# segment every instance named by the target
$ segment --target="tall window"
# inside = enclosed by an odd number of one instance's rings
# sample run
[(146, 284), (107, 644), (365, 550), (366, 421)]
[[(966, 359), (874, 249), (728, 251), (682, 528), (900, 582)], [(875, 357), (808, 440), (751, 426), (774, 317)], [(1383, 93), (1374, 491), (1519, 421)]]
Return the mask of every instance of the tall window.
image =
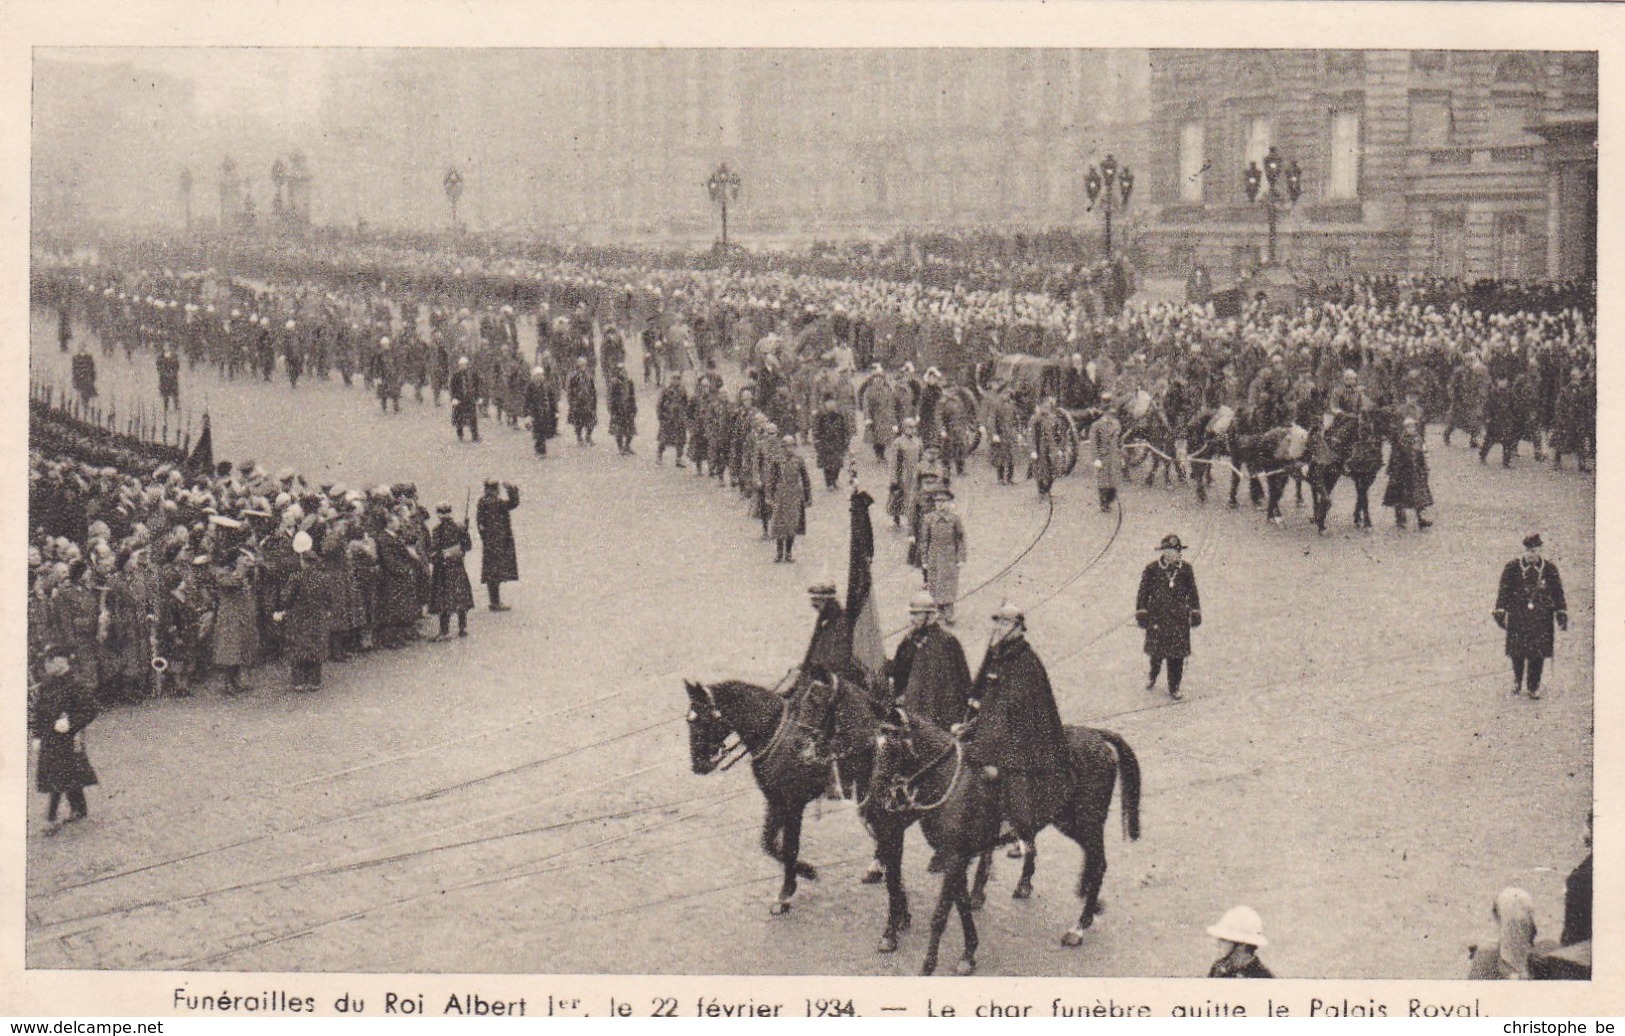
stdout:
[(1410, 142), (1413, 147), (1442, 148), (1451, 146), (1454, 142), (1454, 123), (1452, 106), (1449, 96), (1412, 97), (1410, 112)]
[(1361, 149), (1360, 134), (1361, 119), (1358, 110), (1333, 111), (1331, 116), (1330, 135), (1325, 196), (1329, 199), (1356, 199), (1359, 193), (1360, 153)]
[(1437, 211), (1433, 217), (1432, 263), (1435, 275), (1450, 278), (1459, 278), (1465, 274), (1465, 214), (1459, 211)]
[(1205, 172), (1205, 135), (1203, 123), (1193, 121), (1185, 123), (1181, 128), (1179, 148), (1179, 197), (1183, 202), (1200, 203), (1203, 199)]
[(1503, 146), (1529, 143), (1537, 139), (1528, 133), (1525, 127), (1529, 117), (1530, 103), (1529, 94), (1498, 94), (1493, 97), (1489, 112), (1489, 143)]
[(1273, 125), (1268, 117), (1251, 117), (1246, 124), (1246, 133), (1245, 152), (1243, 158), (1243, 168), (1249, 163), (1256, 163), (1262, 170), (1265, 157), (1272, 143)]
[(1495, 229), (1496, 275), (1503, 280), (1523, 280), (1526, 275), (1527, 229), (1524, 215), (1518, 214), (1503, 214), (1497, 217)]

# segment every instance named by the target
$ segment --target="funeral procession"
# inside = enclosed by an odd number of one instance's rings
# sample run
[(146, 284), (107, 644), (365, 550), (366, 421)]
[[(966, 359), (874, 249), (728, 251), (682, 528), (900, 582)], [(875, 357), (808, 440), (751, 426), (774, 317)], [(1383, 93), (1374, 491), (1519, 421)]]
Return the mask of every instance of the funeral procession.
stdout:
[(43, 49), (32, 65), (26, 588), (26, 837), (26, 967), (96, 971), (1537, 980), (1591, 977), (1597, 469), (1597, 54), (1585, 51), (984, 49)]

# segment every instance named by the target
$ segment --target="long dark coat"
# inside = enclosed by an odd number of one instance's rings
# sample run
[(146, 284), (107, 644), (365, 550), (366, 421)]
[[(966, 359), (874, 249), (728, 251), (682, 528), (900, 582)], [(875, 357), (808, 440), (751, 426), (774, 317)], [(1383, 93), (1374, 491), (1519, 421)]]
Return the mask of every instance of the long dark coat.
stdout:
[(220, 567), (215, 570), (214, 582), (217, 592), (216, 620), (214, 629), (213, 662), (219, 666), (251, 666), (257, 661), (259, 650), (256, 601), (251, 579), (234, 564), (229, 567)]
[(1389, 476), (1381, 506), (1418, 509), (1433, 506), (1426, 456), (1418, 436), (1403, 433), (1395, 441), (1390, 453), (1388, 469)]
[[(87, 681), (80, 673), (72, 669), (61, 677), (48, 677), (41, 686), (30, 710), (30, 733), (41, 742), (36, 775), (36, 790), (42, 793), (66, 793), (98, 784), (98, 779), (85, 751), (82, 732), (98, 715), (95, 697)], [(69, 730), (66, 734), (55, 731), (56, 720), (65, 713), (69, 719)]]
[(543, 441), (557, 436), (558, 394), (550, 376), (532, 378), (525, 390), (525, 411), (532, 423), (533, 438)]
[(473, 594), (465, 563), (466, 554), (472, 550), (472, 541), (467, 531), (455, 521), (446, 519), (439, 522), (431, 532), (430, 550), (432, 566), (429, 612), (437, 616), (473, 609), (474, 604)]
[(566, 395), (568, 403), (568, 421), (574, 427), (591, 429), (597, 426), (597, 397), (596, 384), (590, 371), (578, 368), (570, 373), (566, 380)]
[(825, 472), (838, 471), (843, 465), (852, 439), (852, 428), (847, 416), (838, 408), (834, 410), (820, 410), (813, 420), (812, 434), (818, 465)]
[(637, 402), (635, 385), (630, 378), (619, 372), (610, 378), (607, 386), (609, 419), (609, 427), (612, 435), (633, 437), (636, 433)]
[(330, 617), (330, 579), (317, 563), (303, 565), (288, 580), (283, 589), (280, 610), (285, 614), (281, 624), (285, 655), (291, 663), (320, 663), (327, 659), (329, 651)]
[(378, 561), (380, 572), (380, 598), (377, 619), (381, 626), (399, 626), (415, 624), (421, 614), (416, 582), (420, 565), (412, 556), (406, 544), (395, 534), (384, 532), (377, 537)]
[(971, 677), (963, 648), (955, 637), (936, 623), (930, 623), (919, 629), (911, 630), (899, 645), (890, 668), (893, 690), (909, 713), (916, 714), (945, 729), (965, 719), (971, 684)]
[(479, 500), (476, 513), (477, 524), (482, 546), (481, 572), (480, 581), (485, 584), (515, 581), (519, 578), (515, 543), (510, 514), (521, 503), (517, 487), (508, 486), (506, 497), (490, 495), (484, 496)]
[(1019, 774), (1064, 773), (1069, 770), (1069, 749), (1050, 682), (1043, 665), (1024, 638), (1016, 635), (989, 649), (972, 687), (971, 698), (981, 703), (976, 720), (965, 741), (966, 759), (978, 766), (993, 765)]
[(802, 664), (802, 669), (807, 670), (814, 666), (821, 666), (833, 672), (845, 672), (850, 665), (851, 655), (851, 635), (848, 628), (844, 610), (838, 601), (830, 600), (822, 604)]
[(659, 396), (657, 405), (658, 441), (661, 446), (674, 446), (680, 453), (687, 441), (690, 407), (686, 392), (680, 382), (674, 380), (663, 389)]
[(1494, 614), (1497, 622), (1506, 630), (1505, 653), (1510, 658), (1552, 658), (1554, 649), (1554, 622), (1560, 614), (1566, 625), (1567, 615), (1566, 598), (1559, 571), (1553, 563), (1544, 559), (1534, 565), (1525, 565), (1519, 557), (1509, 562), (1501, 574)]
[(1146, 632), (1143, 651), (1152, 658), (1186, 658), (1192, 653), (1190, 631), (1199, 620), (1200, 605), (1193, 567), (1182, 559), (1172, 566), (1166, 566), (1158, 559), (1143, 570), (1136, 601), (1136, 621)]

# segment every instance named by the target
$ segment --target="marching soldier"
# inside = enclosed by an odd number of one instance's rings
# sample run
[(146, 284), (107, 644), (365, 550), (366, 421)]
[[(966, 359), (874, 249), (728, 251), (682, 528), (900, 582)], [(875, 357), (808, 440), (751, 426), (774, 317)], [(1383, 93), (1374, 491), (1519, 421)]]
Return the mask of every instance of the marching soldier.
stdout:
[(597, 422), (597, 397), (595, 380), (586, 357), (577, 357), (575, 369), (566, 377), (565, 392), (568, 404), (568, 419), (574, 428), (578, 444), (592, 445), (592, 434)]
[(936, 491), (937, 502), (935, 508), (922, 519), (918, 553), (929, 593), (936, 604), (936, 609), (944, 625), (952, 626), (959, 587), (959, 571), (967, 559), (966, 539), (962, 521), (953, 506), (954, 494), (946, 488)]
[(1569, 627), (1566, 599), (1558, 567), (1542, 557), (1543, 538), (1537, 533), (1524, 538), (1522, 555), (1507, 563), (1501, 575), (1493, 618), (1506, 633), (1505, 653), (1511, 660), (1514, 678), (1513, 695), (1521, 695), (1526, 679), (1530, 698), (1538, 701), (1545, 660), (1553, 656), (1555, 637), (1553, 623), (1565, 630)]
[(1151, 658), (1147, 690), (1154, 689), (1165, 661), (1167, 663), (1169, 696), (1176, 701), (1183, 700), (1181, 688), (1185, 658), (1191, 654), (1190, 631), (1201, 624), (1201, 611), (1193, 567), (1181, 558), (1184, 546), (1177, 535), (1169, 534), (1160, 543), (1161, 556), (1143, 570), (1136, 602), (1136, 622), (1146, 631), (1144, 651)]
[(176, 410), (180, 409), (179, 396), (179, 384), (180, 362), (174, 351), (172, 346), (166, 344), (156, 362), (160, 395), (165, 413), (173, 405)]
[(480, 442), (477, 404), (481, 396), (481, 385), (478, 375), (471, 370), (468, 356), (459, 357), (456, 370), (452, 375), (449, 388), (452, 406), (452, 420), (458, 440), (463, 440), (465, 427), (470, 430), (472, 442)]
[(1100, 397), (1104, 411), (1091, 427), (1090, 437), (1095, 456), (1094, 465), (1096, 473), (1099, 505), (1102, 512), (1110, 512), (1116, 501), (1124, 466), (1123, 431), (1121, 423), (1111, 405), (1113, 394), (1105, 390)]
[(525, 402), (526, 412), (529, 418), (535, 452), (540, 456), (547, 456), (547, 441), (557, 434), (557, 414), (558, 404), (557, 391), (550, 374), (546, 368), (539, 365), (531, 370), (531, 379), (526, 390)]

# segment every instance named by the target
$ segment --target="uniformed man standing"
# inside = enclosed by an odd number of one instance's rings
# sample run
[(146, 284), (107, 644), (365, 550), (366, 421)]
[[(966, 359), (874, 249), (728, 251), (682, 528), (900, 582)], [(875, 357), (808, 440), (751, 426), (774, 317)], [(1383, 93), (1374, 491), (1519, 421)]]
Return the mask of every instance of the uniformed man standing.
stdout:
[(1045, 801), (1062, 802), (1068, 800), (1071, 770), (1069, 748), (1047, 672), (1026, 638), (1024, 613), (1007, 602), (993, 614), (993, 633), (972, 689), (964, 731), (965, 759), (983, 770), (984, 777), (997, 783), (1003, 815), (1017, 835), (1024, 853), (1031, 853), (1033, 838), (1047, 818), (1040, 815)]
[(477, 404), (482, 394), (480, 381), (477, 373), (471, 370), (468, 356), (458, 358), (456, 371), (452, 374), (449, 387), (452, 406), (452, 420), (458, 440), (463, 440), (465, 427), (471, 432), (472, 441), (476, 443), (480, 441)]
[(1543, 540), (1538, 533), (1524, 538), (1522, 555), (1507, 563), (1502, 572), (1493, 616), (1498, 626), (1506, 631), (1505, 652), (1511, 660), (1514, 677), (1513, 695), (1521, 694), (1527, 677), (1529, 697), (1538, 701), (1545, 659), (1552, 658), (1555, 638), (1553, 623), (1567, 631), (1568, 621), (1566, 598), (1557, 566), (1542, 557)]
[(518, 580), (517, 556), (510, 514), (521, 502), (516, 485), (500, 483), (495, 479), (487, 479), (476, 510), (476, 519), (482, 545), (481, 582), (487, 587), (489, 608), (493, 612), (506, 611), (510, 608), (501, 601), (500, 583)]
[(1146, 631), (1144, 651), (1150, 658), (1150, 670), (1146, 690), (1154, 689), (1165, 661), (1167, 663), (1169, 696), (1176, 701), (1183, 700), (1181, 686), (1185, 658), (1191, 654), (1190, 631), (1201, 624), (1200, 604), (1193, 567), (1181, 558), (1184, 546), (1177, 535), (1169, 534), (1160, 542), (1161, 557), (1147, 566), (1142, 573), (1136, 604), (1136, 622)]

